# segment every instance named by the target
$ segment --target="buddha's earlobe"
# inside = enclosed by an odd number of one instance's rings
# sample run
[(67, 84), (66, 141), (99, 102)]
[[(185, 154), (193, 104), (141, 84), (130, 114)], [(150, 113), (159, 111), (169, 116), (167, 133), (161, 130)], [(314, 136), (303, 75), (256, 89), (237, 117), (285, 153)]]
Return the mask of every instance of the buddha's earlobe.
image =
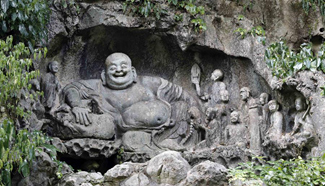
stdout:
[(133, 82), (136, 83), (137, 81), (137, 75), (136, 70), (132, 65), (131, 70), (133, 74)]
[(105, 70), (103, 70), (101, 74), (101, 79), (103, 83), (103, 85), (106, 85), (107, 84), (105, 76)]

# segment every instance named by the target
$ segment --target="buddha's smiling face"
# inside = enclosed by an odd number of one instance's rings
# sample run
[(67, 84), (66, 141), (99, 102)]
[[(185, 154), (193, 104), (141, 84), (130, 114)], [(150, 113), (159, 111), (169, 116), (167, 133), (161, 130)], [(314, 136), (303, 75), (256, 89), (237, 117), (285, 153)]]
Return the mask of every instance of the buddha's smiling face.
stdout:
[(111, 88), (120, 89), (126, 88), (129, 85), (133, 82), (135, 77), (134, 75), (135, 71), (134, 67), (131, 66), (131, 62), (130, 58), (126, 55), (121, 53), (115, 53), (111, 55), (106, 59), (106, 70), (105, 77), (107, 85)]

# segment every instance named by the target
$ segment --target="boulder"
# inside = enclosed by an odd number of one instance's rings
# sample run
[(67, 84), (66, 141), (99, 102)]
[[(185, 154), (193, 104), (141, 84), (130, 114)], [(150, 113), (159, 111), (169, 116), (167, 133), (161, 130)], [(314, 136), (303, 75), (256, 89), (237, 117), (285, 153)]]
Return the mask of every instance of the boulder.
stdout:
[(227, 170), (223, 165), (207, 160), (195, 166), (187, 173), (186, 179), (179, 185), (184, 186), (199, 186), (203, 185), (208, 186), (224, 186), (228, 185), (228, 182), (226, 177), (227, 175)]
[(173, 151), (166, 151), (156, 156), (149, 161), (146, 169), (146, 173), (151, 177), (151, 179), (160, 184), (169, 184), (173, 185), (177, 184), (183, 180), (186, 176), (191, 167), (187, 161), (183, 158), (179, 152)]

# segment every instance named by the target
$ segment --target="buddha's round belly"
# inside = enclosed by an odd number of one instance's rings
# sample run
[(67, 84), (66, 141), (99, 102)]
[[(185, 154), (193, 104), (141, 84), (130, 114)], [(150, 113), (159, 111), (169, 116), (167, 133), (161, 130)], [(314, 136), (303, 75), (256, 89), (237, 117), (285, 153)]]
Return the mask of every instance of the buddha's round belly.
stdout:
[(122, 115), (125, 123), (127, 125), (130, 127), (149, 127), (147, 128), (156, 127), (162, 125), (169, 121), (171, 114), (170, 106), (163, 102), (159, 100), (155, 100), (153, 101), (144, 101), (136, 103), (126, 109)]

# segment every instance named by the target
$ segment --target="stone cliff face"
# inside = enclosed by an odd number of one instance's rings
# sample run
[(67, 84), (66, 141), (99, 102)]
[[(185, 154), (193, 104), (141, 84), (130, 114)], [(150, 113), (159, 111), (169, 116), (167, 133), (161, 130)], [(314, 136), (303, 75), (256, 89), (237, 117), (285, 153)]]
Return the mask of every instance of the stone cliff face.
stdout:
[[(316, 39), (323, 40), (325, 26), (318, 9), (306, 15), (299, 0), (261, 0), (257, 1), (239, 0), (208, 0), (199, 2), (205, 9), (204, 20), (207, 26), (207, 30), (199, 33), (194, 31), (190, 22), (188, 15), (184, 14), (183, 22), (175, 22), (173, 13), (162, 16), (160, 20), (150, 17), (131, 16), (123, 13), (123, 1), (103, 0), (90, 1), (86, 0), (79, 0), (64, 9), (59, 0), (54, 0), (49, 27), (48, 57), (44, 61), (35, 65), (45, 75), (48, 61), (58, 61), (60, 65), (58, 79), (63, 87), (72, 82), (82, 79), (100, 79), (105, 66), (104, 62), (107, 56), (115, 52), (123, 52), (130, 57), (138, 75), (158, 76), (168, 80), (180, 86), (198, 100), (203, 112), (207, 111), (211, 104), (198, 96), (195, 87), (191, 81), (193, 65), (200, 71), (200, 84), (202, 93), (212, 94), (211, 90), (215, 83), (210, 78), (216, 68), (224, 72), (222, 81), (229, 93), (228, 110), (228, 118), (232, 110), (241, 110), (241, 88), (249, 87), (252, 98), (258, 98), (262, 92), (269, 94), (271, 99), (275, 99), (280, 105), (280, 111), (283, 115), (283, 135), (291, 132), (294, 124), (296, 110), (295, 105), (296, 97), (301, 96), (310, 101), (310, 114), (317, 136), (313, 144), (309, 148), (297, 150), (303, 157), (320, 155), (325, 148), (325, 136), (323, 118), (325, 118), (325, 99), (321, 95), (322, 87), (325, 83), (325, 75), (321, 72), (302, 71), (295, 75), (297, 84), (286, 83), (273, 77), (264, 60), (264, 52), (268, 45), (281, 39), (286, 40), (291, 49), (298, 50), (301, 43)], [(180, 179), (168, 177), (150, 176), (148, 171), (150, 163), (133, 165), (140, 167), (139, 171), (129, 171), (127, 176), (123, 175), (123, 165), (129, 167), (128, 163), (117, 166), (106, 173), (104, 179), (103, 175), (81, 172), (66, 177), (61, 182), (67, 184), (94, 183), (99, 180), (98, 185), (108, 181), (114, 185), (132, 185), (136, 182), (141, 185), (162, 184), (198, 185), (202, 182), (213, 185), (221, 180), (220, 185), (226, 185), (224, 172), (226, 168), (235, 167), (240, 161), (246, 161), (251, 152), (246, 149), (245, 143), (225, 146), (222, 140), (219, 144), (207, 149), (205, 143), (201, 143), (192, 148), (186, 150), (182, 155), (186, 160), (187, 171), (183, 171)], [(60, 142), (69, 156), (78, 159), (73, 164), (79, 164), (78, 158), (85, 158), (104, 156), (105, 162), (110, 167), (116, 164), (119, 146), (100, 140), (83, 138)], [(260, 36), (253, 36), (249, 34), (243, 38), (235, 30), (242, 28), (248, 30), (261, 25), (266, 33), (266, 45), (262, 44)], [(231, 121), (220, 116), (220, 121), (213, 120), (207, 113), (206, 128), (210, 129), (208, 121), (213, 124), (222, 125), (218, 130), (222, 139), (226, 138), (222, 132)], [(135, 154), (124, 152), (125, 159), (143, 163), (149, 159), (145, 154)], [(221, 176), (210, 179), (200, 175), (200, 167), (220, 173)], [(262, 114), (252, 110), (259, 104), (249, 100), (250, 107), (246, 118)], [(159, 167), (155, 163), (153, 167), (162, 175), (163, 166)], [(80, 175), (89, 179), (85, 181), (79, 179)], [(245, 118), (240, 119), (247, 129)], [(155, 180), (164, 178), (168, 181)], [(105, 147), (107, 151), (99, 151)], [(256, 117), (250, 120), (258, 121)], [(218, 109), (223, 107), (220, 103)], [(101, 170), (102, 174), (107, 170)], [(216, 165), (209, 161), (214, 161)]]
[[(246, 86), (250, 87), (253, 97), (257, 97), (262, 92), (266, 92), (279, 101), (283, 108), (284, 115), (293, 107), (294, 99), (290, 97), (291, 93), (301, 95), (302, 91), (285, 87), (281, 90), (275, 90), (274, 79), (264, 61), (264, 52), (267, 45), (278, 40), (282, 37), (292, 49), (297, 49), (301, 43), (306, 42), (313, 36), (324, 37), (324, 24), (320, 14), (317, 10), (306, 14), (302, 8), (300, 1), (277, 0), (249, 1), (232, 1), (228, 0), (216, 1), (209, 0), (200, 3), (206, 7), (206, 12), (203, 17), (207, 25), (207, 31), (200, 33), (196, 33), (189, 22), (189, 18), (185, 16), (182, 22), (176, 22), (173, 18), (173, 13), (163, 16), (159, 21), (151, 17), (147, 18), (123, 14), (123, 1), (82, 1), (66, 8), (61, 7), (59, 2), (54, 1), (51, 21), (49, 27), (50, 31), (49, 54), (47, 61), (56, 60), (63, 65), (58, 77), (63, 84), (79, 79), (99, 78), (100, 73), (104, 66), (103, 62), (108, 55), (117, 51), (127, 53), (131, 58), (139, 75), (158, 75), (184, 87), (194, 95), (195, 91), (190, 81), (190, 67), (197, 62), (202, 70), (201, 83), (203, 87), (208, 84), (208, 79), (212, 71), (217, 68), (221, 69), (225, 74), (224, 81), (228, 86), (230, 94), (230, 103), (236, 105), (239, 99), (239, 88)], [(314, 120), (316, 131), (323, 131), (323, 110), (325, 103), (320, 94), (324, 79), (324, 75), (320, 73), (298, 76), (306, 79), (316, 78), (314, 87), (309, 95), (313, 105), (311, 115)], [(257, 36), (248, 35), (243, 39), (234, 30), (241, 28), (249, 30), (256, 26), (262, 26), (266, 32), (266, 46), (262, 45)], [(286, 127), (290, 129), (289, 117), (286, 117)], [(318, 132), (321, 139), (320, 144), (323, 148), (322, 132)], [(39, 68), (44, 71), (46, 63), (42, 63)], [(80, 10), (77, 10), (76, 4), (78, 4)]]

